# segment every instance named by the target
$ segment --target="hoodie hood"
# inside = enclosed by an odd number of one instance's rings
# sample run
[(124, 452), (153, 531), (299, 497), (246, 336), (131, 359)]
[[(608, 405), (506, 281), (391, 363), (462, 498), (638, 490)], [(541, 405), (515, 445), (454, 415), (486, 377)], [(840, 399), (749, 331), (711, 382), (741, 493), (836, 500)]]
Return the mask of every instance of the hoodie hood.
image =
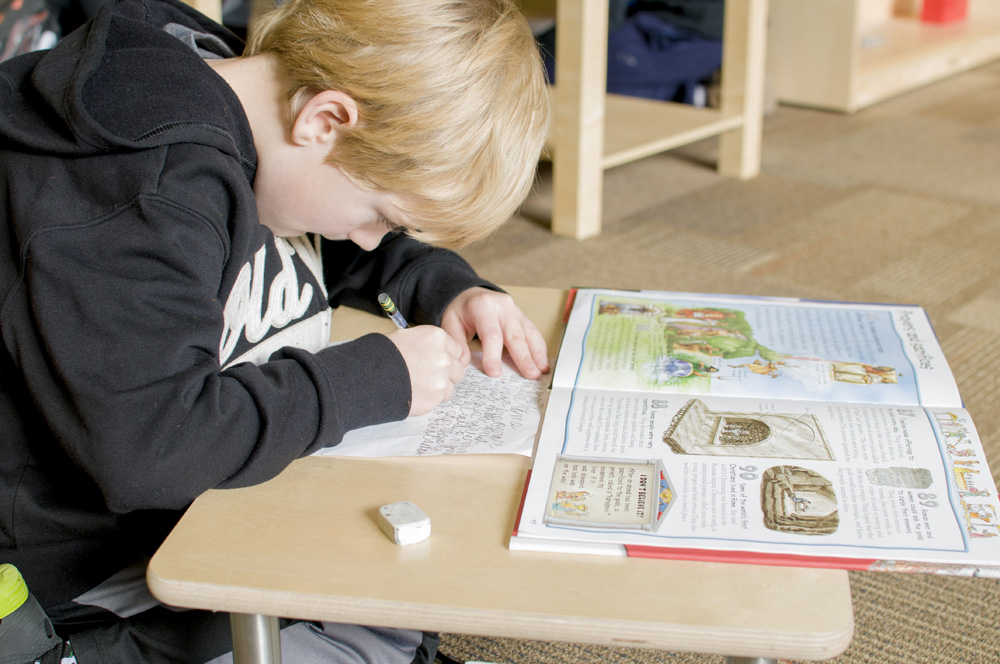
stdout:
[(237, 55), (243, 48), (238, 38), (184, 4), (172, 0), (149, 2), (142, 0), (109, 0), (93, 20), (65, 37), (50, 51), (31, 53), (7, 61), (0, 68), (0, 139), (6, 148), (56, 156), (78, 156), (145, 149), (180, 142), (200, 143), (234, 154), (251, 174), (255, 157), (252, 139), (239, 100), (228, 86), (214, 84), (211, 77), (190, 75), (191, 69), (203, 64), (199, 60)]

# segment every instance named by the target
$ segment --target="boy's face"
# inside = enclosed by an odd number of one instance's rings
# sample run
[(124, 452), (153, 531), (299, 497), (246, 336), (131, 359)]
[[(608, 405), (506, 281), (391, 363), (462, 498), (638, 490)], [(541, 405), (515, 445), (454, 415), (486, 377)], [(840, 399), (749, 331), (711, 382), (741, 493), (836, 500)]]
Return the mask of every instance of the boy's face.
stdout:
[(277, 236), (295, 236), (307, 233), (314, 233), (333, 240), (350, 240), (366, 251), (376, 248), (386, 233), (405, 225), (403, 215), (395, 204), (393, 194), (386, 192), (371, 192), (358, 187), (337, 167), (320, 160), (302, 159), (304, 155), (300, 152), (297, 159), (279, 159), (279, 163), (260, 163), (254, 184), (260, 221)]
[(336, 166), (327, 161), (342, 133), (350, 130), (357, 125), (357, 106), (349, 96), (341, 92), (328, 90), (304, 95), (293, 125), (287, 130), (280, 126), (279, 106), (273, 109), (272, 122), (253, 125), (259, 160), (253, 186), (260, 222), (278, 236), (296, 236), (311, 232), (333, 240), (350, 240), (365, 250), (374, 250), (388, 232), (406, 227), (408, 222), (396, 204), (403, 197), (388, 191), (368, 191), (358, 186)]

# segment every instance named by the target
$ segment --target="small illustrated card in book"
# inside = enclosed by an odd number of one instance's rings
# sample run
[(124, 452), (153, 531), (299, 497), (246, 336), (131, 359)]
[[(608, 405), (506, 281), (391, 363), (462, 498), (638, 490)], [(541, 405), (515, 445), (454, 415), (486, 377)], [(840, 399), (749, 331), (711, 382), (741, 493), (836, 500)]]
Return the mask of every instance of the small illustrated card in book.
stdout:
[(980, 440), (924, 310), (914, 306), (835, 303), (785, 299), (583, 289), (575, 291), (511, 548), (753, 563), (1000, 576), (1000, 504)]

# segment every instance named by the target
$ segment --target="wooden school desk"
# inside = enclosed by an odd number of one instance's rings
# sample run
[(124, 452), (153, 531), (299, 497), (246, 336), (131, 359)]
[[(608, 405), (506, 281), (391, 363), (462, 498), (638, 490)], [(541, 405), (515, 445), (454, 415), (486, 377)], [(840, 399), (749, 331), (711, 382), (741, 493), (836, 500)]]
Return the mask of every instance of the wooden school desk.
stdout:
[[(232, 612), (235, 662), (280, 662), (276, 616), (504, 637), (727, 654), (733, 662), (765, 662), (775, 658), (827, 659), (845, 651), (853, 635), (853, 614), (847, 573), (843, 571), (508, 551), (508, 544), (529, 459), (514, 454), (369, 459), (323, 456), (298, 460), (277, 478), (253, 488), (210, 491), (198, 498), (152, 559), (146, 576), (153, 595), (169, 605)], [(377, 510), (383, 504), (412, 499), (432, 519), (430, 539), (403, 548), (392, 543), (377, 526)], [(552, 356), (557, 349), (565, 291), (511, 287), (510, 291), (548, 338)], [(367, 330), (392, 331), (391, 321), (345, 309), (334, 314), (335, 339), (349, 338)]]

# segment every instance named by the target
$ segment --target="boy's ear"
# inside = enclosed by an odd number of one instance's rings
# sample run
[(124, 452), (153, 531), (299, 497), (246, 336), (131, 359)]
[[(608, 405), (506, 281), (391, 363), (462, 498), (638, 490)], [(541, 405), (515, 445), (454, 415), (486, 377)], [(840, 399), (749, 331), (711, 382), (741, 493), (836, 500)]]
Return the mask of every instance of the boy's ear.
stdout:
[(313, 95), (304, 102), (298, 112), (290, 135), (294, 144), (303, 145), (315, 142), (332, 144), (336, 139), (339, 131), (352, 128), (357, 124), (358, 118), (357, 104), (352, 97), (343, 92), (334, 90), (326, 90)]

